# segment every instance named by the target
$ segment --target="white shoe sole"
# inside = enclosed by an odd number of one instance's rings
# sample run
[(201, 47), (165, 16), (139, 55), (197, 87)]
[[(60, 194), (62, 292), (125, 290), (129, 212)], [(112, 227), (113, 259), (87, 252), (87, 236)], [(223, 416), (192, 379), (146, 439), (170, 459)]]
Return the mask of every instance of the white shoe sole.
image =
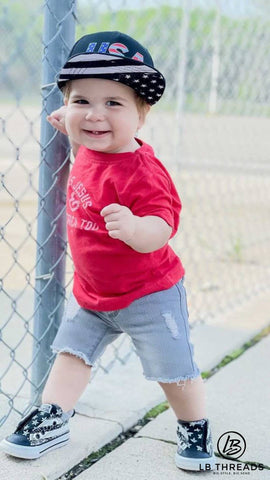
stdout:
[(3, 452), (9, 455), (20, 458), (27, 459), (36, 459), (52, 450), (65, 446), (68, 442), (70, 436), (68, 432), (58, 437), (41, 445), (33, 446), (25, 446), (16, 444), (9, 442), (5, 439), (0, 443), (0, 447)]
[(209, 471), (214, 469), (215, 465), (216, 459), (214, 455), (208, 458), (189, 458), (181, 457), (177, 452), (175, 455), (175, 462), (177, 467), (185, 470), (200, 471)]

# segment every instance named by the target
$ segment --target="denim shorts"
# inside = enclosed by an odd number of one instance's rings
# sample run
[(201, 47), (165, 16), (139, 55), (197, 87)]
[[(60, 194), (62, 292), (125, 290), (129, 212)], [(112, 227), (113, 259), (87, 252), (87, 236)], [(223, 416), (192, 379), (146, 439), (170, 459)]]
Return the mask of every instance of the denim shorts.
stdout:
[(81, 308), (73, 295), (70, 296), (61, 324), (52, 346), (52, 350), (56, 353), (65, 352), (73, 354), (84, 360), (87, 365), (94, 365), (96, 361), (102, 354), (108, 345), (123, 333), (129, 334), (143, 368), (143, 373), (146, 379), (169, 383), (191, 379), (199, 376), (200, 372), (193, 358), (193, 347), (190, 341), (186, 295), (182, 279), (171, 288), (146, 295), (134, 301), (127, 308), (111, 311), (95, 311)]

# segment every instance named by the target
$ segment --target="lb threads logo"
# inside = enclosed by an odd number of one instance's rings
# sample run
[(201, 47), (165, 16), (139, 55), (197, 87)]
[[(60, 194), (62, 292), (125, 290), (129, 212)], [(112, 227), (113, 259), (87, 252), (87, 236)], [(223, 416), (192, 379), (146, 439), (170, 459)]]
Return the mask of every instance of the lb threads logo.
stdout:
[(244, 453), (246, 449), (246, 442), (243, 436), (239, 433), (235, 431), (228, 431), (221, 435), (218, 441), (217, 446), (219, 454), (223, 457), (229, 459), (235, 460), (241, 457)]
[[(253, 463), (237, 460), (246, 452), (246, 441), (241, 433), (234, 431), (227, 431), (220, 436), (217, 443), (217, 449), (220, 457), (227, 460), (226, 462), (217, 462), (213, 465), (209, 464), (200, 465), (200, 470), (208, 471), (212, 470), (214, 475), (238, 475), (249, 474), (254, 471), (263, 471), (265, 467), (260, 463)], [(215, 460), (219, 460), (217, 456)]]

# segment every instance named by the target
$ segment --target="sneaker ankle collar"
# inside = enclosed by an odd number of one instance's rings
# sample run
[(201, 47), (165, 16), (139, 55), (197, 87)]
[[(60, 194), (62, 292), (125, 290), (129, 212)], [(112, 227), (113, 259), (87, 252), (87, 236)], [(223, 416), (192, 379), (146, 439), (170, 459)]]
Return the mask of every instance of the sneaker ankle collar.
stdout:
[(202, 426), (206, 423), (208, 423), (208, 419), (204, 418), (199, 420), (193, 421), (186, 421), (179, 419), (176, 421), (180, 424), (184, 426), (187, 425), (194, 426), (198, 425)]

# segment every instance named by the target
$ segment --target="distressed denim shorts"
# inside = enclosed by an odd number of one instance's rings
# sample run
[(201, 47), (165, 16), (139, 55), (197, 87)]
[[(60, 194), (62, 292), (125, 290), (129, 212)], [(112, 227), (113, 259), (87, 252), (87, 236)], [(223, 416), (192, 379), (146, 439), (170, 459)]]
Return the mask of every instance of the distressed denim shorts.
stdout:
[(149, 294), (134, 301), (126, 308), (113, 311), (96, 311), (81, 308), (72, 294), (69, 300), (61, 324), (52, 346), (54, 353), (67, 352), (77, 356), (84, 360), (87, 365), (93, 365), (102, 354), (108, 345), (123, 333), (129, 334), (143, 368), (143, 372), (146, 379), (169, 383), (191, 379), (199, 376), (200, 372), (193, 358), (193, 347), (190, 342), (189, 333), (188, 314), (185, 289), (182, 278), (178, 283), (168, 289)]

